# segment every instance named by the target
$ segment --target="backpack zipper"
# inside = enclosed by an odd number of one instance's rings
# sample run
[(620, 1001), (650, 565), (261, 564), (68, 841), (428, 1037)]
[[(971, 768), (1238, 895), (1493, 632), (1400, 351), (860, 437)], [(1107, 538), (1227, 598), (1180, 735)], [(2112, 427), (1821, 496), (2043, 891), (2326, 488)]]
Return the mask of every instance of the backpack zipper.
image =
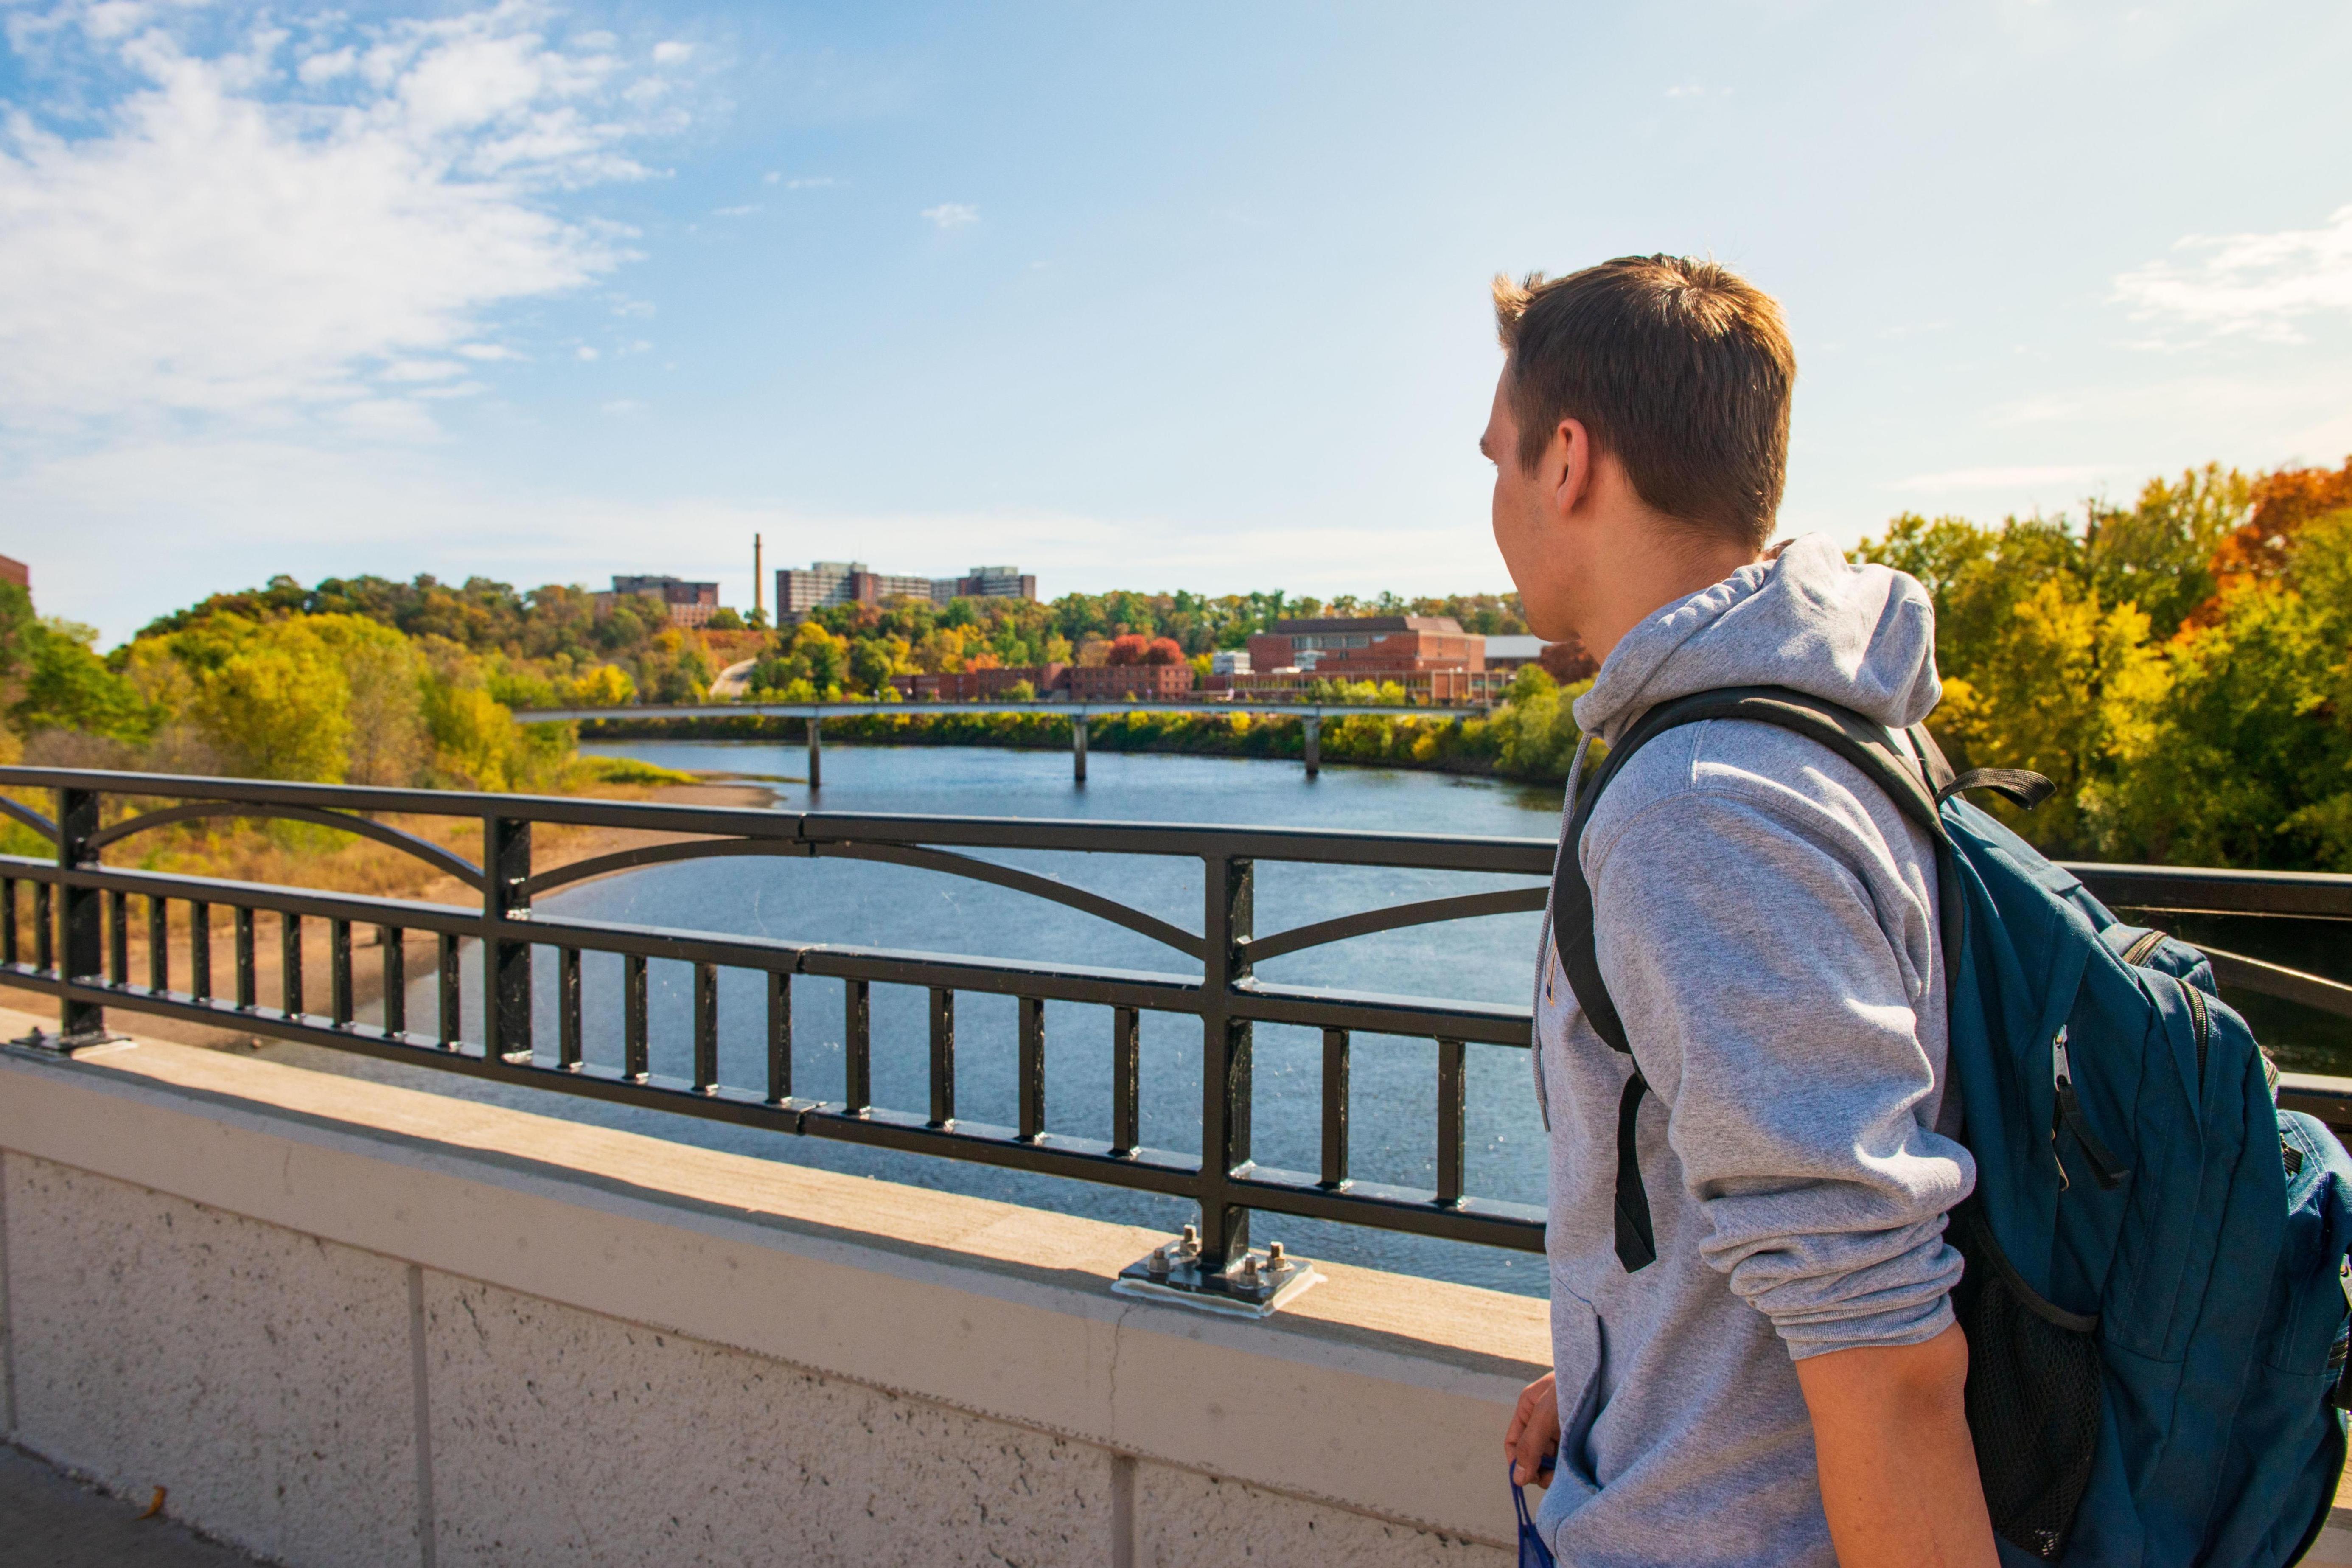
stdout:
[(2071, 1131), (2090, 1164), (2095, 1180), (2102, 1190), (2115, 1190), (2129, 1173), (2093, 1133), (2074, 1086), (2067, 1047), (2069, 1029), (2063, 1025), (2052, 1041), (2054, 1102), (2051, 1134), (2053, 1160), (2057, 1163), (2062, 1192), (2072, 1186), (2056, 1144), (2061, 1129)]
[(2210, 1013), (2201, 990), (2176, 978), (2176, 984), (2180, 987), (2191, 1016), (2193, 1035), (2195, 1040), (2199, 1086), (2201, 1092), (2211, 1028)]
[(2165, 939), (2165, 933), (2158, 930), (2149, 930), (2135, 940), (2125, 951), (2121, 957), (2126, 963), (2136, 966), (2143, 964)]

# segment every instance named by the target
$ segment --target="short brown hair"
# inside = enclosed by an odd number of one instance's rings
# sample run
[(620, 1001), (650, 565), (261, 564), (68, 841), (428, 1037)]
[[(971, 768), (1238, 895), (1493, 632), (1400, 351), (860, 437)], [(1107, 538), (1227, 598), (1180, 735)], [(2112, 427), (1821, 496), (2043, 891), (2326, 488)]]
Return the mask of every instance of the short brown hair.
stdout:
[(1657, 255), (1615, 258), (1550, 281), (1532, 273), (1520, 284), (1498, 274), (1492, 286), (1500, 338), (1507, 353), (1510, 404), (1520, 430), (1518, 462), (1530, 469), (1539, 461), (1561, 419), (1581, 420), (1599, 447), (1617, 457), (1643, 502), (1683, 523), (1762, 548), (1771, 535), (1784, 481), (1795, 357), (1778, 303), (1729, 269), (1711, 261)]

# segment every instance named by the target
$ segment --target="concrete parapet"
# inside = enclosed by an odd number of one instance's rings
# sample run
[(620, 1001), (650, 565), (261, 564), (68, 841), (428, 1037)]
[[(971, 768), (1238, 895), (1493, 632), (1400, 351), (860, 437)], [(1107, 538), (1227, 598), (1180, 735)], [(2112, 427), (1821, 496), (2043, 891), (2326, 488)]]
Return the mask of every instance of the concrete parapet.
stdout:
[(0, 1058), (0, 1401), (14, 1440), (126, 1492), (167, 1486), (171, 1514), (289, 1563), (1014, 1563), (1159, 1568), (1255, 1561), (1501, 1566), (1511, 1531), (1497, 1436), (1512, 1399), (1547, 1354), (1541, 1302), (1347, 1268), (1265, 1323), (1220, 1320), (1108, 1294), (1108, 1279), (1158, 1238), (1139, 1230), (782, 1164), (209, 1051), (147, 1042), (65, 1062), (15, 1053)]

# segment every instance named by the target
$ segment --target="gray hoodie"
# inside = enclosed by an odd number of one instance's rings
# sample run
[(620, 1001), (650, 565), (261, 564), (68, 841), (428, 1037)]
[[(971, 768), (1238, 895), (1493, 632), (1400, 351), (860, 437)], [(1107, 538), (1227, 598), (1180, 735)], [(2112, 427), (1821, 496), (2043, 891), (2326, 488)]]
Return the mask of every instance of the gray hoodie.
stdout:
[[(1630, 1066), (1587, 1026), (1547, 939), (1537, 994), (1536, 1080), (1551, 1135), (1549, 1261), (1562, 1452), (1538, 1520), (1563, 1565), (1833, 1565), (1795, 1360), (1854, 1346), (1915, 1344), (1944, 1331), (1961, 1260), (1943, 1239), (1944, 1214), (1971, 1189), (1975, 1171), (1945, 1100), (1946, 1022), (1931, 842), (1851, 765), (1812, 742), (1754, 722), (1710, 721), (1667, 731), (1613, 778), (1578, 850), (1595, 898), (1597, 957), (1652, 1092), (1639, 1111), (1638, 1150), (1654, 1222), (1657, 1262), (1629, 1276), (1612, 1251), (1616, 1118)], [(1937, 700), (1931, 605), (1916, 581), (1878, 566), (1852, 567), (1826, 537), (1810, 536), (1640, 624), (1613, 649), (1574, 713), (1584, 731), (1612, 741), (1657, 701), (1717, 687), (1775, 683), (1825, 697), (1897, 730), (1919, 721)]]

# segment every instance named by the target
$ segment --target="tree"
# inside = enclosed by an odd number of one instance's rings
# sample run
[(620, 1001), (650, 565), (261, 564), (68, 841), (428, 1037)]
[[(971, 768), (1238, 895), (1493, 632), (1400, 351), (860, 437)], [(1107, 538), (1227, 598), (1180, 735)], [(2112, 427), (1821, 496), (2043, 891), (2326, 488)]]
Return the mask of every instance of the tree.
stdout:
[(340, 661), (326, 642), (299, 620), (256, 625), (240, 621), (230, 632), (229, 647), (195, 674), (192, 716), (207, 741), (231, 767), (243, 776), (307, 782), (341, 782), (349, 765), (351, 689)]
[(425, 717), (423, 684), (426, 672), (412, 641), (389, 626), (359, 616), (337, 614), (313, 616), (300, 624), (319, 637), (339, 661), (349, 694), (346, 712), (349, 722), (344, 778), (353, 784), (404, 787), (420, 782), (432, 756), (432, 742)]
[(9, 631), (19, 649), (21, 691), (8, 711), (10, 726), (21, 734), (45, 729), (78, 731), (125, 742), (142, 742), (152, 732), (156, 717), (131, 683), (100, 658), (92, 649), (96, 629), (68, 621), (23, 619)]
[[(735, 609), (722, 606), (714, 611), (705, 624), (709, 630), (736, 631), (746, 629), (746, 621)], [(764, 615), (760, 612), (754, 612), (761, 615), (764, 622)]]

